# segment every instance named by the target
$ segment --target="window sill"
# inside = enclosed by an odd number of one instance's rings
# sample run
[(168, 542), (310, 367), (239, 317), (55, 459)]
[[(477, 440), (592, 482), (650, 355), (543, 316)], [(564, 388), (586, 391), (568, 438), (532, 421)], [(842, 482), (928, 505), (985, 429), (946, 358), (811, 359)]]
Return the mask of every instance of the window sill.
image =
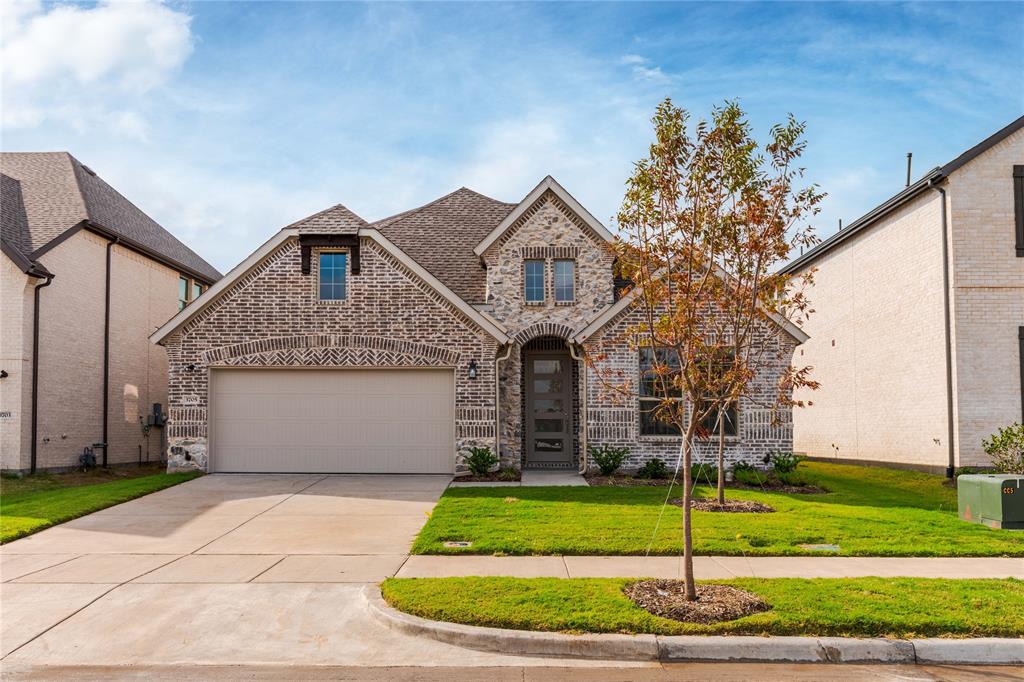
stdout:
[(546, 301), (525, 301), (524, 304), (531, 307), (543, 307), (546, 305)]
[(330, 306), (346, 304), (348, 299), (318, 299), (313, 300), (316, 305), (321, 305)]
[(576, 304), (576, 300), (573, 300), (569, 301), (556, 301), (555, 304), (557, 306), (561, 306), (563, 307), (568, 306), (572, 306)]

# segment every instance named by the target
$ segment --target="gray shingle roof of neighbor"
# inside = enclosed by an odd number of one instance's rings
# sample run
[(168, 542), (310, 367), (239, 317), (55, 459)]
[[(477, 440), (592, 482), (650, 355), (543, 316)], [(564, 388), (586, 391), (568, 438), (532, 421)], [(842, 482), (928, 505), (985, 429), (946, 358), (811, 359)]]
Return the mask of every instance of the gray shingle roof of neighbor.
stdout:
[(0, 170), (3, 182), (2, 238), (6, 244), (15, 248), (30, 260), (36, 259), (68, 232), (80, 228), (85, 223), (104, 229), (135, 247), (148, 251), (173, 265), (213, 282), (222, 276), (217, 270), (67, 152), (5, 152), (0, 155)]
[(423, 206), (371, 223), (370, 227), (377, 229), (419, 264), (440, 280), (468, 303), (475, 304), (486, 303), (486, 274), (474, 249), (518, 204), (496, 200), (464, 187)]
[(780, 272), (789, 273), (799, 272), (836, 246), (863, 230), (869, 227), (882, 217), (941, 182), (950, 174), (1014, 133), (1024, 128), (1024, 116), (1021, 116), (945, 165), (932, 169), (921, 178), (871, 210), (836, 233), (827, 238), (782, 268)]

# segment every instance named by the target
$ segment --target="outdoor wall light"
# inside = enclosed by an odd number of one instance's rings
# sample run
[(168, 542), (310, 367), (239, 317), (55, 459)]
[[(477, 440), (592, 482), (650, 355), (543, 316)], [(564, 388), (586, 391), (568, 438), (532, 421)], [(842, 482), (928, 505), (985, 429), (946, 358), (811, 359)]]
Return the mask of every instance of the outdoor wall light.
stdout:
[(191, 372), (195, 371), (196, 367), (194, 364), (189, 364), (187, 365), (187, 369), (190, 373)]
[(477, 375), (477, 363), (475, 359), (471, 359), (469, 363), (468, 370), (468, 375), (470, 379), (476, 379)]

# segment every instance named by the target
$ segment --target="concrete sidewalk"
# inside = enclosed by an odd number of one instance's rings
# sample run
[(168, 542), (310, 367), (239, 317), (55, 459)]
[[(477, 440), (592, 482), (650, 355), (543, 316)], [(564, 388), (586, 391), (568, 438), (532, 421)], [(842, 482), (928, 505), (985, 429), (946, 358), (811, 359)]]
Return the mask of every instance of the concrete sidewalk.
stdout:
[[(958, 578), (1024, 578), (1024, 558), (892, 558), (860, 557), (701, 557), (694, 557), (694, 568), (697, 579), (725, 579), (737, 577), (782, 578), (829, 578), (874, 576), (885, 577)], [(401, 578), (424, 577), (488, 576), (573, 578), (588, 577), (632, 577), (681, 578), (681, 562), (679, 557), (587, 556), (531, 556), (525, 557), (463, 556), (432, 556), (416, 555), (409, 558), (395, 576)]]

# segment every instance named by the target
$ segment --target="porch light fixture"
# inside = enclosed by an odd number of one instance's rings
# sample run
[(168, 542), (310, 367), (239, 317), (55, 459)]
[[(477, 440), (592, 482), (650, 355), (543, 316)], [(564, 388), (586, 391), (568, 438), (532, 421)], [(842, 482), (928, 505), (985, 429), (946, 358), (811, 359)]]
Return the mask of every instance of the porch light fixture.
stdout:
[(468, 366), (468, 375), (469, 379), (476, 379), (477, 375), (477, 363), (475, 359), (471, 359)]

